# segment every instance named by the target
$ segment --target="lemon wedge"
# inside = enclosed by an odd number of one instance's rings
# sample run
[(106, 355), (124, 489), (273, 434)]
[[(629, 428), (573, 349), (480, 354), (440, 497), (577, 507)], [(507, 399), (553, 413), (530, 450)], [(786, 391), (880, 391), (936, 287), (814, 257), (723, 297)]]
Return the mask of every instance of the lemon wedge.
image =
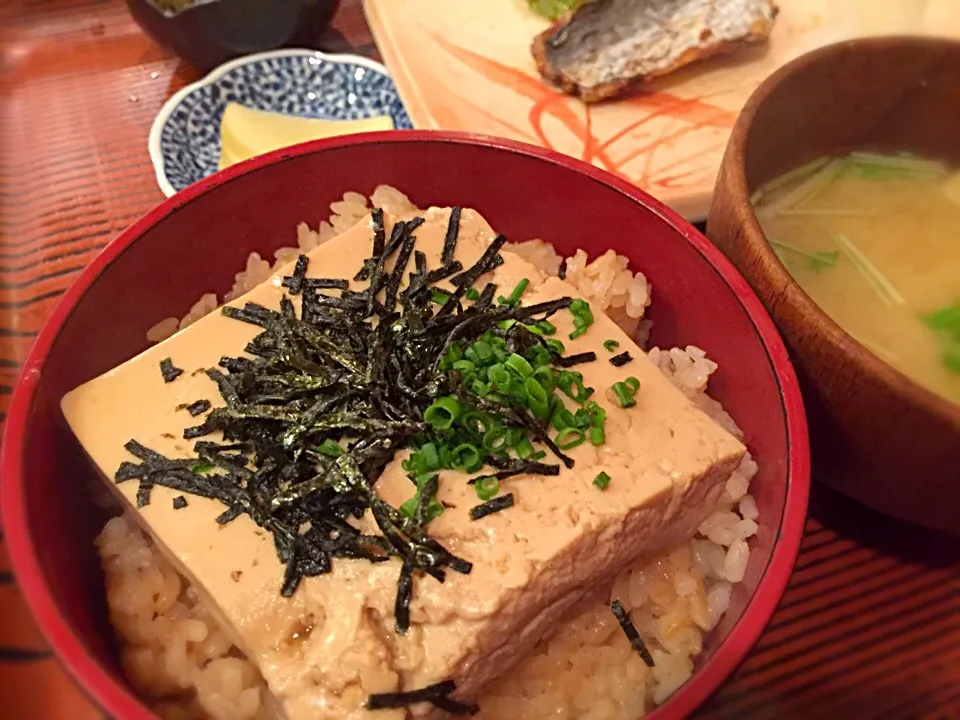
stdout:
[(237, 163), (268, 152), (312, 140), (359, 133), (394, 129), (393, 121), (388, 115), (356, 120), (326, 120), (297, 117), (253, 109), (232, 102), (227, 104), (221, 120), (221, 152), (219, 166), (221, 170)]

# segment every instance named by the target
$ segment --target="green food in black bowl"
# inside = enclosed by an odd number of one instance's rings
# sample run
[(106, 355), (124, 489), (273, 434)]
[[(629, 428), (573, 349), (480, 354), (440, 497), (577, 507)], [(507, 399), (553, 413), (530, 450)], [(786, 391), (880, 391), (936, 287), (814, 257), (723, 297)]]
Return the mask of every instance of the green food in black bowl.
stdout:
[(207, 71), (235, 57), (283, 47), (310, 47), (327, 28), (339, 5), (338, 0), (126, 0), (131, 14), (144, 31), (158, 43), (168, 47), (201, 71)]

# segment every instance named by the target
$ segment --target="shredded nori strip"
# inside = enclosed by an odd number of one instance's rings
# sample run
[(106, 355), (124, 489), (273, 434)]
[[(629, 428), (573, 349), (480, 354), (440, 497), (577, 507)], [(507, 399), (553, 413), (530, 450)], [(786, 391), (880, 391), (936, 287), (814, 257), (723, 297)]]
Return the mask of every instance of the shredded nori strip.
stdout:
[(308, 267), (309, 259), (306, 255), (300, 254), (297, 259), (293, 273), (289, 276), (283, 278), (282, 283), (288, 290), (290, 295), (296, 295), (301, 292), (306, 273)]
[(454, 255), (459, 233), (459, 226), (462, 209), (454, 206), (451, 210), (443, 248), (441, 258), (441, 264), (447, 265), (453, 262)]
[(211, 404), (209, 400), (202, 399), (189, 404), (182, 405), (177, 408), (179, 410), (186, 410), (191, 416), (196, 417), (210, 410)]
[(360, 281), (369, 279), (372, 270), (377, 258), (384, 252), (385, 234), (383, 212), (381, 208), (375, 208), (371, 214), (374, 232), (372, 252), (371, 258), (365, 261), (364, 265), (354, 278), (355, 280)]
[(482, 256), (472, 267), (456, 276), (452, 280), (453, 284), (464, 288), (472, 286), (480, 276), (490, 271), (503, 264), (503, 258), (498, 254), (506, 242), (506, 237), (502, 235), (498, 235), (487, 248)]
[(410, 623), (410, 611), (409, 606), (412, 595), (413, 585), (413, 571), (411, 566), (406, 561), (401, 566), (400, 576), (397, 585), (397, 592), (395, 604), (396, 632), (400, 634), (404, 634), (408, 631)]
[(510, 493), (498, 497), (470, 509), (470, 518), (475, 521), (509, 508), (514, 505), (514, 495)]
[(468, 484), (473, 485), (481, 477), (493, 477), (502, 480), (521, 475), (558, 476), (560, 471), (559, 465), (549, 464), (531, 460), (504, 458), (488, 456), (486, 462), (499, 470), (495, 473), (488, 473), (469, 479)]
[(463, 269), (462, 264), (458, 261), (453, 261), (425, 274), (424, 278), (427, 283), (435, 283), (445, 279), (459, 272)]
[(648, 667), (653, 668), (655, 664), (653, 658), (634, 625), (627, 612), (619, 600), (614, 600), (610, 607), (632, 647), (639, 655)]
[(476, 704), (464, 703), (454, 700), (449, 696), (456, 690), (456, 685), (451, 679), (412, 691), (374, 694), (369, 697), (366, 707), (369, 710), (379, 710), (405, 708), (420, 703), (429, 703), (440, 709), (455, 715), (474, 715), (480, 710)]
[(210, 434), (213, 430), (213, 426), (206, 424), (186, 428), (183, 433), (183, 439), (195, 439)]
[(342, 279), (318, 278), (304, 278), (302, 285), (303, 289), (317, 290), (318, 289), (328, 289), (345, 290), (349, 288), (349, 281)]
[(142, 480), (139, 485), (136, 497), (136, 505), (138, 509), (142, 508), (150, 504), (150, 499), (151, 491), (154, 485), (146, 480)]
[(168, 357), (160, 360), (160, 370), (165, 383), (171, 383), (183, 374), (183, 370), (173, 365), (172, 359)]
[(597, 359), (596, 352), (590, 351), (568, 356), (555, 358), (554, 364), (565, 369), (579, 364), (593, 362)]
[(187, 507), (188, 503), (186, 499), (183, 495), (181, 495), (174, 498), (173, 497), (172, 506), (174, 510), (179, 510)]
[(629, 352), (626, 351), (610, 358), (610, 363), (616, 367), (621, 367), (627, 364), (633, 360), (633, 359)]

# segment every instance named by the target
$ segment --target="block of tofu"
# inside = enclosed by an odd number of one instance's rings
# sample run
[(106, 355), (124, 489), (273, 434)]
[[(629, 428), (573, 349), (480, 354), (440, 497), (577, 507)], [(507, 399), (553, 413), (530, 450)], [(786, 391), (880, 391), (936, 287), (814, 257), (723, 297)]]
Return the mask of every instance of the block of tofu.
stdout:
[[(588, 333), (567, 343), (572, 324), (569, 311), (552, 318), (570, 353), (596, 350), (598, 360), (577, 367), (608, 414), (605, 445), (585, 443), (569, 452), (576, 464), (555, 477), (521, 476), (501, 483), (516, 498), (516, 506), (474, 522), (468, 512), (480, 501), (462, 473), (442, 472), (438, 496), (447, 510), (429, 525), (430, 534), (457, 555), (474, 564), (471, 574), (448, 573), (443, 585), (428, 576), (416, 578), (408, 633), (395, 633), (394, 608), (400, 563), (335, 558), (331, 573), (306, 579), (289, 600), (279, 593), (284, 571), (270, 536), (245, 515), (222, 527), (214, 519), (225, 509), (219, 502), (191, 496), (185, 509), (173, 509), (174, 491), (156, 487), (149, 505), (136, 509), (136, 482), (112, 483), (121, 462), (131, 459), (123, 445), (132, 438), (170, 457), (191, 457), (192, 442), (183, 440), (183, 429), (197, 422), (177, 406), (204, 398), (222, 406), (217, 386), (197, 369), (214, 367), (223, 355), (239, 355), (260, 329), (215, 312), (120, 366), (69, 393), (61, 402), (64, 415), (86, 452), (143, 527), (196, 588), (236, 643), (257, 665), (288, 719), (405, 718), (406, 710), (370, 711), (364, 708), (370, 694), (415, 689), (452, 678), (458, 699), (477, 699), (486, 684), (510, 668), (578, 602), (640, 556), (656, 553), (689, 538), (715, 505), (726, 481), (746, 449), (680, 393), (613, 322), (598, 311)], [(370, 218), (311, 252), (308, 276), (353, 278), (371, 251)], [(524, 303), (577, 295), (564, 281), (546, 276), (506, 247), (503, 264), (487, 277), (509, 292), (522, 277), (530, 280)], [(495, 234), (477, 212), (464, 210), (456, 256), (467, 268), (481, 256)], [(417, 233), (417, 248), (427, 255), (429, 268), (438, 267), (450, 210), (430, 209)], [(382, 498), (396, 507), (412, 495), (411, 484), (401, 466), (403, 452), (387, 466), (375, 489)], [(622, 409), (605, 396), (604, 389), (632, 374), (641, 381), (637, 407)], [(280, 272), (231, 305), (253, 301), (276, 309), (283, 294)], [(602, 342), (615, 339), (635, 359), (623, 368), (613, 367)], [(167, 357), (186, 372), (176, 380), (165, 384), (158, 365)], [(592, 482), (602, 470), (612, 479), (601, 492)], [(438, 712), (420, 705), (410, 711), (416, 715)]]

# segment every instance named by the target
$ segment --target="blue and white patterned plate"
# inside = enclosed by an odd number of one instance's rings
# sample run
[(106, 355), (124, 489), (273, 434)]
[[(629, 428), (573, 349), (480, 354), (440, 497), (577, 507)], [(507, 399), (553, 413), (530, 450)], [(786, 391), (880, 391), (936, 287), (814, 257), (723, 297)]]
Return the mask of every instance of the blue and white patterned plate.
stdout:
[(344, 120), (389, 115), (397, 129), (410, 129), (412, 125), (388, 71), (379, 63), (354, 55), (332, 55), (310, 50), (279, 50), (252, 55), (232, 61), (216, 69), (200, 81), (182, 89), (165, 104), (155, 120), (149, 136), (149, 150), (160, 188), (168, 197), (197, 181), (217, 172), (220, 153), (220, 120), (228, 102), (236, 102), (252, 108), (305, 117)]

